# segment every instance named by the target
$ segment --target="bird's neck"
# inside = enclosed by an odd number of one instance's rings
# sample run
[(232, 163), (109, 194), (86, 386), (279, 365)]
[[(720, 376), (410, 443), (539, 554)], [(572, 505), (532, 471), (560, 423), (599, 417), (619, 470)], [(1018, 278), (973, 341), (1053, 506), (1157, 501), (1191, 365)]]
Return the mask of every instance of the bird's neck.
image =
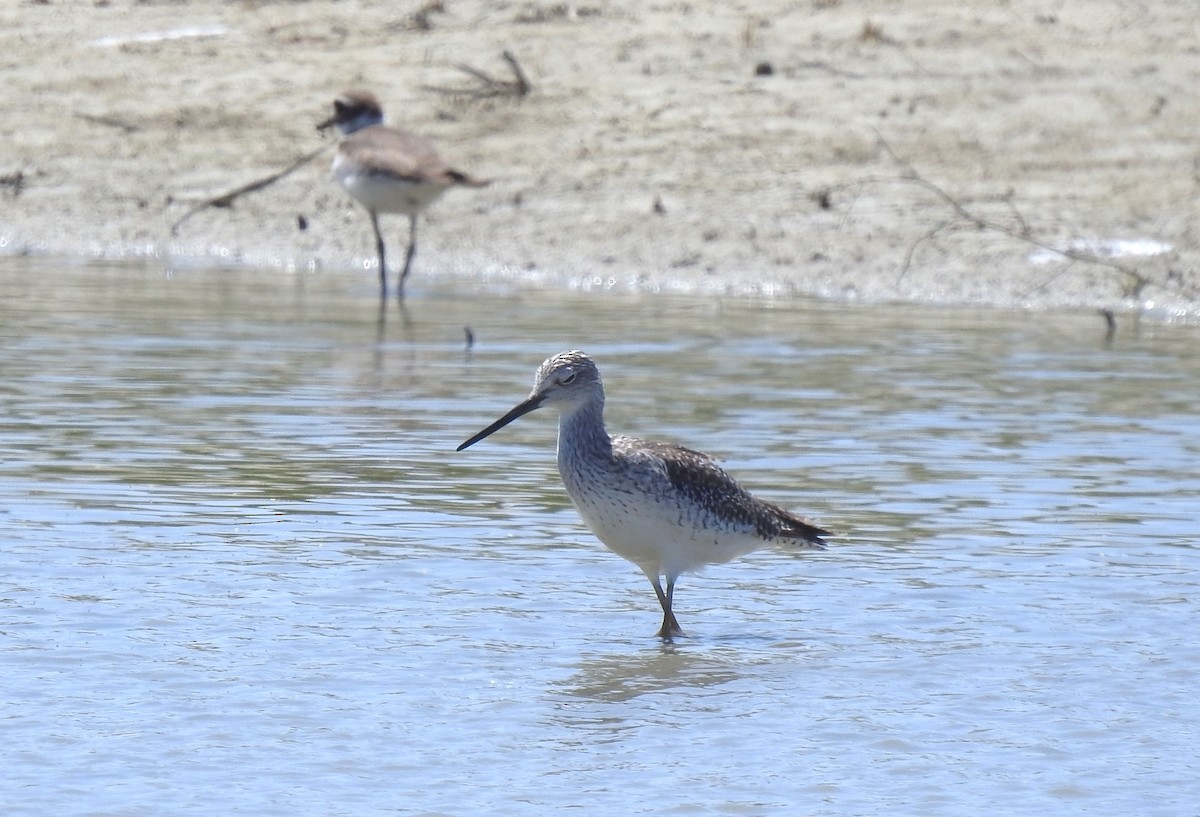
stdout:
[(338, 123), (338, 126), (344, 135), (349, 135), (363, 128), (375, 125), (383, 124), (383, 115), (371, 112), (365, 112), (353, 118)]
[(558, 456), (561, 463), (565, 457), (612, 457), (612, 441), (606, 430), (603, 415), (603, 403), (588, 403), (574, 412), (561, 415), (559, 421)]

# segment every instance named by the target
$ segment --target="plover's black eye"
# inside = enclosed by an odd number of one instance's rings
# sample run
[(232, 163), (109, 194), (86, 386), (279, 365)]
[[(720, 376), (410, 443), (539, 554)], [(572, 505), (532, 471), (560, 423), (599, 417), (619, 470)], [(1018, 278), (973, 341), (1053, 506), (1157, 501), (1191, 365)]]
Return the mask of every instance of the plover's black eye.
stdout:
[(560, 385), (569, 385), (573, 383), (577, 378), (577, 372), (572, 371), (572, 372), (559, 380)]

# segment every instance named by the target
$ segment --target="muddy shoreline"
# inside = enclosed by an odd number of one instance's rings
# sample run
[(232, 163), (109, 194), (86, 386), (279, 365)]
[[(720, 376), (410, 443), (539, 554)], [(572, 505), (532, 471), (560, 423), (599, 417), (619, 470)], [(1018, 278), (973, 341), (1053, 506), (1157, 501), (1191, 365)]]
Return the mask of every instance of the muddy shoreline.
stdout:
[[(424, 219), (411, 292), (434, 280), (460, 285), (701, 292), (858, 301), (1140, 310), (1171, 316), (1200, 314), (1194, 215), (1198, 184), (1196, 22), (1190, 9), (1161, 0), (1147, 4), (1093, 3), (1082, 9), (1024, 1), (985, 7), (928, 0), (903, 5), (816, 0), (798, 3), (544, 3), (428, 2), (424, 4), (199, 2), (22, 3), (0, 9), (7, 76), (0, 175), (0, 252), (92, 258), (150, 258), (169, 266), (244, 263), (294, 270), (341, 270), (374, 281), (369, 223), (329, 179), (324, 158), (228, 208), (199, 212), (172, 235), (169, 227), (194, 204), (273, 172), (322, 145), (315, 129), (336, 93), (354, 85), (374, 89), (394, 123), (431, 137), (452, 164), (494, 181), (488, 189), (449, 192)], [(490, 92), (461, 65), (507, 80), (506, 49), (518, 59), (534, 88), (527, 96)], [(385, 221), (391, 243), (403, 246), (404, 219)], [(1044, 255), (1045, 247), (1073, 250), (1074, 258)]]

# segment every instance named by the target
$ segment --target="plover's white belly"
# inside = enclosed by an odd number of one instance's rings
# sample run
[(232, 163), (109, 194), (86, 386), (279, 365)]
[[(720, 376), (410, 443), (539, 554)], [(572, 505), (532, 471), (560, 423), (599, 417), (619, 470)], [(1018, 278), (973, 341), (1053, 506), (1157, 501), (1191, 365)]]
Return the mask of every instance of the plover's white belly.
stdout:
[(398, 213), (412, 216), (420, 213), (441, 195), (446, 189), (445, 185), (429, 183), (420, 183), (378, 173), (365, 173), (352, 162), (338, 156), (333, 163), (333, 175), (346, 192), (369, 209), (379, 213)]

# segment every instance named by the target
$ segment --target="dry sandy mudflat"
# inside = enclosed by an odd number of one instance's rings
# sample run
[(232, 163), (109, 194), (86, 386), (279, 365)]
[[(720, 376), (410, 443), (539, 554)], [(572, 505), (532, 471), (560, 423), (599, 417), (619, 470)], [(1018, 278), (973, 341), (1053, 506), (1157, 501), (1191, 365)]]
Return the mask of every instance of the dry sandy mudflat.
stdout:
[[(453, 164), (495, 181), (485, 191), (452, 191), (427, 214), (412, 285), (445, 279), (454, 284), (696, 291), (883, 301), (1153, 309), (1164, 315), (1200, 312), (1196, 217), (1200, 63), (1200, 18), (1192, 3), (1037, 0), (975, 2), (808, 0), (777, 2), (598, 0), (576, 3), (451, 0), (420, 3), (165, 0), (11, 1), (0, 5), (0, 58), (3, 62), (0, 237), (4, 252), (112, 258), (149, 256), (171, 266), (229, 262), (343, 270), (372, 286), (370, 230), (364, 215), (329, 181), (325, 158), (227, 209), (201, 211), (172, 235), (169, 227), (190, 205), (279, 169), (322, 143), (314, 127), (344, 87), (369, 86), (385, 101), (391, 121), (432, 137)], [(516, 57), (534, 86), (529, 95), (488, 94), (459, 64), (507, 80), (506, 48)], [(1039, 251), (1037, 243), (1104, 257), (1067, 260)], [(403, 218), (385, 224), (397, 248), (405, 237)]]

